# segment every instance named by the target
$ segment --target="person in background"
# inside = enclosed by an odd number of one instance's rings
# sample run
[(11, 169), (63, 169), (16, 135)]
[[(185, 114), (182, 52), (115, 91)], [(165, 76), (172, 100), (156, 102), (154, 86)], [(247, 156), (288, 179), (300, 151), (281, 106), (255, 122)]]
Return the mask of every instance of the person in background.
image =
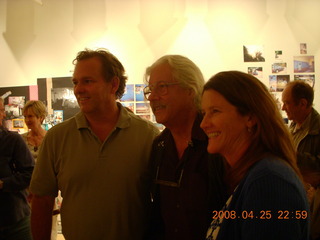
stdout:
[(28, 101), (25, 105), (22, 112), (23, 112), (25, 122), (29, 130), (29, 131), (23, 134), (22, 135), (22, 136), (27, 144), (29, 149), (31, 152), (36, 162), (38, 154), (38, 150), (46, 133), (46, 130), (42, 128), (42, 124), (47, 115), (47, 111), (46, 107), (41, 101), (37, 100), (35, 101)]
[(210, 222), (211, 213), (213, 209), (219, 209), (223, 204), (222, 197), (217, 189), (220, 183), (222, 189), (223, 171), (223, 163), (222, 159), (213, 162), (213, 176), (217, 179), (213, 180), (212, 202), (210, 201), (208, 167), (209, 155), (206, 150), (207, 142), (207, 137), (200, 127), (202, 117), (200, 111), (200, 100), (202, 88), (204, 84), (203, 76), (199, 68), (189, 59), (180, 55), (165, 55), (146, 69), (145, 80), (148, 85), (144, 89), (145, 98), (149, 101), (157, 122), (162, 124), (166, 127), (161, 134), (154, 141), (150, 158), (153, 163), (155, 184), (152, 190), (154, 210), (149, 239), (159, 239), (163, 238), (167, 240), (194, 240), (203, 239)]
[(312, 186), (310, 190), (314, 193), (311, 199), (311, 210), (312, 214), (311, 219), (311, 240), (320, 240), (320, 115), (313, 107), (314, 92), (312, 87), (308, 84), (302, 81), (292, 81), (287, 84), (282, 94), (282, 99), (283, 103), (282, 110), (284, 110), (291, 121), (289, 128), (294, 140), (295, 147), (297, 151), (297, 157), (298, 165), (306, 182)]
[(309, 231), (309, 206), (304, 185), (296, 161), (296, 156), (293, 141), (287, 128), (284, 123), (274, 100), (263, 83), (251, 75), (237, 71), (225, 71), (215, 75), (205, 84), (202, 97), (202, 110), (204, 117), (200, 127), (205, 131), (209, 139), (207, 150), (211, 153), (219, 153), (224, 156), (229, 166), (226, 175), (226, 179), (231, 195), (220, 212), (214, 212), (212, 223), (207, 233), (207, 240), (218, 239), (226, 240), (231, 239), (257, 239), (261, 240), (280, 239), (308, 239)]
[(32, 240), (30, 225), (30, 207), (27, 200), (27, 192), (26, 190), (29, 185), (34, 165), (34, 161), (26, 145), (21, 137), (18, 133), (11, 132), (5, 129), (2, 125), (3, 118), (5, 117), (4, 101), (0, 97), (0, 240)]
[[(31, 100), (26, 103), (22, 111), (24, 116), (25, 122), (29, 130), (29, 131), (21, 135), (26, 143), (36, 163), (37, 162), (38, 150), (46, 133), (46, 129), (42, 128), (42, 124), (47, 115), (47, 111), (46, 107), (42, 101), (36, 100)], [(57, 219), (59, 211), (59, 202), (60, 202), (59, 198), (55, 198), (55, 204), (53, 213), (54, 213), (52, 220), (52, 225), (51, 240), (57, 239), (58, 229), (58, 219)]]
[(150, 181), (149, 164), (149, 156), (153, 139), (160, 132), (153, 124), (139, 117), (128, 111), (117, 101), (124, 93), (126, 82), (125, 69), (118, 59), (105, 49), (92, 50), (86, 49), (84, 51), (80, 51), (74, 61), (75, 67), (72, 81), (74, 85), (74, 93), (80, 107), (80, 112), (75, 116), (51, 128), (47, 133), (40, 148), (37, 162), (32, 179), (30, 189), (33, 195), (31, 221), (34, 240), (50, 240), (52, 206), (59, 189), (63, 198), (61, 210), (62, 233), (67, 240), (85, 240), (89, 239), (114, 240), (121, 240), (125, 239), (140, 240), (145, 233), (147, 225), (147, 211), (150, 197), (149, 192)]

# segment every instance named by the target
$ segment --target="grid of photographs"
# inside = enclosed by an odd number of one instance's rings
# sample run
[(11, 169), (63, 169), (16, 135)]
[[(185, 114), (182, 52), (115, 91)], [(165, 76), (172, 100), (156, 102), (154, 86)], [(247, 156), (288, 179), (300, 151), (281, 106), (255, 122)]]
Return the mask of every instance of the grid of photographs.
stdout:
[(127, 84), (125, 90), (124, 94), (120, 100), (121, 104), (129, 109), (134, 113), (142, 118), (143, 118), (154, 123), (160, 130), (164, 130), (164, 126), (155, 122), (155, 117), (152, 112), (149, 102), (144, 97), (143, 89), (147, 85), (143, 84)]

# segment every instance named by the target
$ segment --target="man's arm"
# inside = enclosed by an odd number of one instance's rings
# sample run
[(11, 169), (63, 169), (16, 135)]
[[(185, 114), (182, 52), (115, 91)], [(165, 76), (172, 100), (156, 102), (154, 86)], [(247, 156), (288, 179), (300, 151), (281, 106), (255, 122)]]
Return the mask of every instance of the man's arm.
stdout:
[(51, 238), (52, 220), (52, 215), (54, 203), (54, 197), (50, 196), (41, 196), (33, 195), (31, 209), (32, 207), (31, 216), (31, 227), (33, 238), (35, 240), (50, 240)]

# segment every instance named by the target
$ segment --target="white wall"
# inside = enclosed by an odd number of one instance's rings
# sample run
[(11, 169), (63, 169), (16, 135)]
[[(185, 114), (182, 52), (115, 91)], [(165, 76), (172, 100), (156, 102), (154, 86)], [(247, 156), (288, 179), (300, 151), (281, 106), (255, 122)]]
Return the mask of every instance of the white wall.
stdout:
[[(320, 90), (318, 77), (320, 57), (320, 0), (314, 0), (0, 0), (0, 31), (4, 34), (0, 35), (0, 87), (15, 86), (36, 85), (36, 78), (71, 76), (73, 67), (71, 63), (77, 52), (87, 47), (92, 48), (102, 47), (107, 48), (121, 60), (127, 71), (130, 83), (142, 83), (144, 69), (163, 54), (182, 54), (193, 60), (202, 70), (206, 79), (223, 70), (240, 70), (246, 72), (248, 67), (262, 66), (264, 71), (262, 80), (268, 87), (271, 73), (271, 64), (275, 62), (274, 51), (283, 50), (282, 60), (288, 64), (287, 72), (293, 80), (293, 56), (300, 56), (300, 43), (307, 43), (308, 55), (315, 55), (315, 107), (320, 111)], [(267, 60), (263, 63), (243, 63), (243, 45), (264, 45), (264, 55)]]

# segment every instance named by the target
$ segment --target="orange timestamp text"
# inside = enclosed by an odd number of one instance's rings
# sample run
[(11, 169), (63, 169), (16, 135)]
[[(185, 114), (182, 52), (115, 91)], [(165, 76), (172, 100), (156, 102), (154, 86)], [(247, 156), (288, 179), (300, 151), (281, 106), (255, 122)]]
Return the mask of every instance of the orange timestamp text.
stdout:
[(242, 220), (249, 219), (263, 219), (261, 220), (276, 219), (285, 220), (294, 219), (298, 220), (301, 219), (307, 219), (308, 215), (308, 211), (306, 210), (297, 210), (293, 211), (287, 210), (279, 210), (275, 212), (274, 212), (270, 210), (261, 210), (260, 212), (256, 213), (253, 211), (248, 211), (244, 210), (239, 213), (233, 210), (223, 210), (219, 211), (213, 211), (213, 219), (244, 219)]

